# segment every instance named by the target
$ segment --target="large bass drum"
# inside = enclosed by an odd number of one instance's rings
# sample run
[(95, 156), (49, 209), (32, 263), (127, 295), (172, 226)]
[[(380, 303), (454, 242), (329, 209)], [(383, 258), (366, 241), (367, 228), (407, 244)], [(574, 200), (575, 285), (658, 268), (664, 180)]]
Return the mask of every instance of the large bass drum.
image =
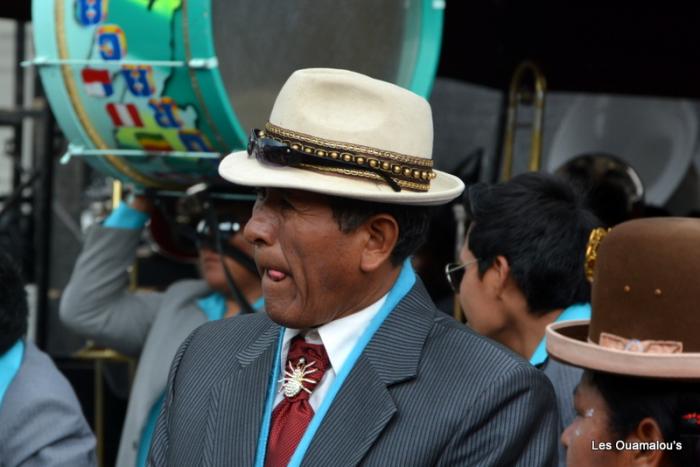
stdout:
[(36, 59), (43, 85), (57, 120), (70, 142), (69, 155), (80, 156), (101, 172), (138, 186), (167, 190), (216, 179), (216, 169), (221, 155), (245, 146), (248, 130), (265, 123), (278, 90), (293, 70), (308, 67), (330, 67), (351, 69), (401, 85), (425, 96), (429, 93), (435, 73), (440, 45), (444, 1), (428, 0), (88, 0), (34, 0), (32, 5)]

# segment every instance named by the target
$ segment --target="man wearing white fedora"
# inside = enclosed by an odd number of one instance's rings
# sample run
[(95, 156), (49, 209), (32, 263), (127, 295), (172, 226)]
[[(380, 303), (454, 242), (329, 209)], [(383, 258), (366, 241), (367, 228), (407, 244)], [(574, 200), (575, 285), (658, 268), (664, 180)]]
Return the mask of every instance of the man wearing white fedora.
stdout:
[(294, 72), (279, 93), (267, 125), (252, 132), (248, 149), (225, 157), (219, 173), (231, 182), (260, 188), (253, 215), (245, 228), (245, 236), (255, 246), (255, 259), (261, 275), (267, 314), (244, 316), (198, 328), (185, 342), (173, 361), (167, 394), (150, 453), (151, 465), (185, 466), (194, 465), (278, 466), (289, 465), (552, 465), (556, 459), (557, 418), (554, 392), (546, 377), (523, 360), (437, 311), (408, 259), (423, 240), (429, 220), (429, 207), (449, 202), (464, 190), (458, 178), (432, 169), (432, 115), (427, 101), (397, 86), (345, 70), (311, 69)]

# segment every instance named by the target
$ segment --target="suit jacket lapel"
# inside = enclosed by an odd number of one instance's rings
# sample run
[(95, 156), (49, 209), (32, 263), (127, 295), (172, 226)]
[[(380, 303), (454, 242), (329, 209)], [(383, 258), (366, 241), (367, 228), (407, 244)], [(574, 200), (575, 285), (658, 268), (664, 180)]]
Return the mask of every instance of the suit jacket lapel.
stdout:
[(360, 462), (387, 426), (397, 410), (389, 389), (393, 385), (413, 379), (416, 375), (425, 339), (433, 324), (434, 312), (426, 312), (435, 308), (431, 301), (420, 279), (382, 324), (358, 360), (330, 408), (312, 441), (304, 459), (304, 465), (327, 465), (329, 461), (343, 460), (343, 465), (355, 465)]
[(274, 364), (277, 339), (280, 327), (271, 323), (253, 344), (245, 348), (236, 356), (237, 364), (231, 366), (231, 374), (213, 388), (210, 398), (205, 438), (203, 465), (253, 465), (255, 458), (262, 418), (272, 366)]

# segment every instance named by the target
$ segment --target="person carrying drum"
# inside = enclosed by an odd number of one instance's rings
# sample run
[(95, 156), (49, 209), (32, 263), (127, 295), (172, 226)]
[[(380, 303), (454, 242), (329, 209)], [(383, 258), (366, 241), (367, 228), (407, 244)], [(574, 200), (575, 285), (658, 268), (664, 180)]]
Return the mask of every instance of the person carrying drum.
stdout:
[(153, 210), (153, 203), (143, 196), (136, 196), (130, 205), (123, 203), (101, 224), (91, 228), (61, 301), (60, 318), (69, 328), (98, 343), (139, 359), (122, 432), (117, 462), (118, 467), (143, 466), (162, 401), (167, 378), (167, 370), (179, 345), (191, 331), (205, 322), (256, 310), (262, 307), (260, 280), (251, 257), (253, 247), (243, 239), (241, 230), (250, 216), (253, 196), (236, 196), (240, 201), (221, 203), (205, 189), (183, 198), (184, 214), (198, 216), (192, 228), (182, 227), (180, 234), (196, 238), (198, 247), (202, 280), (181, 280), (174, 283), (164, 292), (129, 292), (127, 269), (133, 264), (142, 230)]

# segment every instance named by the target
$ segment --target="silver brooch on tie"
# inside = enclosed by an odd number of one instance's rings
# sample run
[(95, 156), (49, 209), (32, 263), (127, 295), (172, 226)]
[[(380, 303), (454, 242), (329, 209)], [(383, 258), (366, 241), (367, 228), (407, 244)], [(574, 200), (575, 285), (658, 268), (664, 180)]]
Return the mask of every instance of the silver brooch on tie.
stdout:
[(293, 397), (300, 393), (302, 389), (311, 395), (311, 391), (302, 385), (305, 382), (315, 384), (318, 382), (316, 381), (305, 377), (319, 370), (315, 368), (310, 368), (316, 363), (315, 361), (305, 365), (305, 359), (301, 358), (297, 363), (296, 367), (292, 366), (292, 362), (288, 362), (289, 366), (289, 370), (284, 372), (284, 377), (278, 381), (283, 383), (282, 388), (285, 396), (289, 398)]

